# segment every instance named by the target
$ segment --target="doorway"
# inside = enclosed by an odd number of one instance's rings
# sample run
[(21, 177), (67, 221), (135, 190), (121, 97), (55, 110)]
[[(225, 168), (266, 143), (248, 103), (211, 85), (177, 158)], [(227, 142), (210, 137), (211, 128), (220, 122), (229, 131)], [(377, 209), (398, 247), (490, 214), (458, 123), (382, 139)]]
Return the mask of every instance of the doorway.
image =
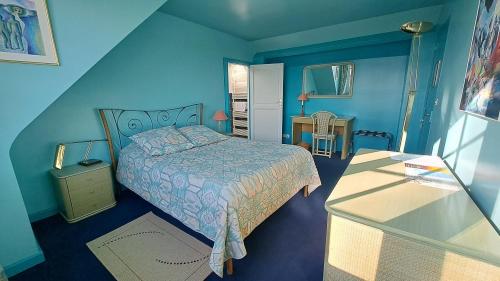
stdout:
[(248, 64), (234, 61), (227, 61), (225, 74), (226, 78), (226, 111), (229, 116), (229, 121), (226, 126), (226, 131), (237, 137), (248, 138), (249, 134), (249, 103), (248, 105), (249, 97), (249, 68)]

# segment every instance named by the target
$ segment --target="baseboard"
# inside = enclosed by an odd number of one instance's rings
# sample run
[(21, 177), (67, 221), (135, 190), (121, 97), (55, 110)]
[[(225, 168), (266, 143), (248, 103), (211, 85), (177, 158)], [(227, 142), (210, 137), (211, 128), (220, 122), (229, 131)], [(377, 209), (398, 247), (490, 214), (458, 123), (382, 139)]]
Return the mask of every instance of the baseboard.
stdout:
[(58, 213), (58, 209), (56, 208), (52, 209), (49, 209), (36, 212), (28, 215), (31, 223), (47, 218), (57, 214)]
[(25, 270), (45, 261), (45, 258), (43, 253), (40, 247), (38, 246), (37, 252), (34, 254), (30, 256), (24, 258), (12, 264), (4, 266), (5, 273), (7, 276), (9, 278)]

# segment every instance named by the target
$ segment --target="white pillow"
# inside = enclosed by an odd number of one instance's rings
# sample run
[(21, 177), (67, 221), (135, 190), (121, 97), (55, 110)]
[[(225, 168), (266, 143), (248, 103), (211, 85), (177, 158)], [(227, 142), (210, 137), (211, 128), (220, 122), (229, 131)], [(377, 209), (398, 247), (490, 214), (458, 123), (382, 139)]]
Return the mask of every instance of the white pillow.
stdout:
[(223, 141), (228, 139), (228, 137), (213, 130), (203, 125), (196, 125), (192, 126), (183, 127), (178, 129), (190, 142), (196, 146), (201, 146)]
[(159, 156), (173, 153), (178, 152), (189, 149), (195, 146), (187, 139), (173, 126), (169, 126), (150, 130), (142, 132), (138, 134), (131, 136), (130, 139), (134, 142), (140, 147), (147, 153), (153, 156)]

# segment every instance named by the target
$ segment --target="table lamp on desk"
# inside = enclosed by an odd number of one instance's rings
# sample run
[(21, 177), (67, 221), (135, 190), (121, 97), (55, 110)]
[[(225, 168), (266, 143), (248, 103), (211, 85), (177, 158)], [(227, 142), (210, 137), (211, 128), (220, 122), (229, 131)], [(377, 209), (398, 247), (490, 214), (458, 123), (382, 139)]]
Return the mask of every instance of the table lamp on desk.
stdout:
[(213, 120), (217, 121), (218, 125), (218, 129), (219, 133), (222, 132), (222, 121), (226, 121), (228, 118), (225, 113), (224, 111), (220, 110), (215, 113), (213, 117)]
[(301, 112), (300, 116), (304, 117), (303, 116), (305, 115), (304, 110), (305, 110), (304, 106), (304, 102), (308, 100), (307, 94), (306, 93), (302, 93), (298, 98), (298, 101), (301, 101)]

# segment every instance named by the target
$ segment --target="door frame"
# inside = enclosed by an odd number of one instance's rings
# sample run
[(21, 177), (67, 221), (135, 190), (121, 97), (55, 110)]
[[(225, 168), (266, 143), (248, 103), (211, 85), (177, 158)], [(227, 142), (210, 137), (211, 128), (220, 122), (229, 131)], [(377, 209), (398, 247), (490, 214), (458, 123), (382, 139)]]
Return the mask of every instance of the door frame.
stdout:
[[(227, 116), (231, 116), (229, 111), (231, 106), (231, 101), (229, 97), (228, 68), (229, 63), (235, 64), (246, 65), (249, 69), (252, 64), (252, 63), (246, 61), (235, 59), (224, 57), (223, 58), (223, 71), (224, 77), (223, 81), (224, 85), (224, 110)], [(230, 122), (226, 122), (225, 127), (225, 132), (229, 132), (231, 130), (231, 126)], [(248, 87), (249, 88), (250, 78), (250, 71), (248, 71)], [(248, 89), (248, 93), (250, 91), (250, 90), (251, 89)]]

